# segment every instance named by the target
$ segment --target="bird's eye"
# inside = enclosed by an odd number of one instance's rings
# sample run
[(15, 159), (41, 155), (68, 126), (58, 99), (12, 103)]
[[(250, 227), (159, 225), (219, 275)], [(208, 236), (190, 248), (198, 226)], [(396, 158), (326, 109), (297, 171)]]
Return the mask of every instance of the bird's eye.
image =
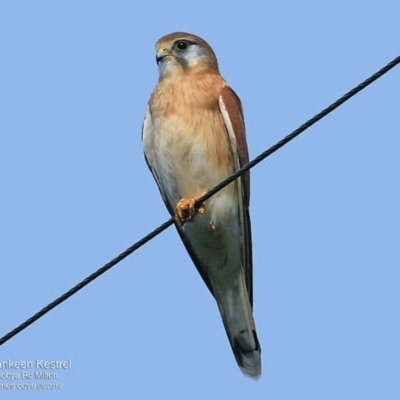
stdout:
[(184, 41), (179, 41), (178, 43), (177, 41), (176, 47), (179, 51), (183, 51), (187, 50), (187, 49), (189, 46), (188, 42)]

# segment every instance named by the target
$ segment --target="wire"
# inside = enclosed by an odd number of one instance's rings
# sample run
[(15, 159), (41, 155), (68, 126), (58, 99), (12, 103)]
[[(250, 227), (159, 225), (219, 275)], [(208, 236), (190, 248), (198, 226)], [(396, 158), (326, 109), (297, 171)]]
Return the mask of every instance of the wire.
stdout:
[[(196, 201), (197, 207), (236, 179), (244, 173), (249, 170), (292, 140), (314, 124), (337, 108), (400, 63), (400, 55), (377, 72), (322, 111), (316, 115), (290, 134), (261, 154), (245, 166), (216, 186)], [(102, 267), (55, 300), (24, 322), (1, 338), (0, 339), (0, 346), (22, 331), (42, 317), (50, 311), (114, 266), (165, 230), (174, 223), (174, 217), (171, 218), (146, 236), (134, 244), (111, 261)]]
[(320, 120), (365, 88), (400, 63), (400, 56), (399, 56), (363, 82), (351, 90), (329, 106), (309, 120), (287, 136), (264, 152), (213, 188), (201, 197), (196, 200), (196, 207), (198, 207), (216, 193), (235, 180), (244, 173), (249, 170), (269, 156), (285, 145)]
[(82, 281), (65, 293), (49, 304), (41, 310), (24, 322), (0, 339), (0, 346), (46, 314), (50, 311), (87, 285), (121, 261), (169, 227), (174, 222), (174, 218), (171, 218), (156, 229), (127, 249), (119, 255)]

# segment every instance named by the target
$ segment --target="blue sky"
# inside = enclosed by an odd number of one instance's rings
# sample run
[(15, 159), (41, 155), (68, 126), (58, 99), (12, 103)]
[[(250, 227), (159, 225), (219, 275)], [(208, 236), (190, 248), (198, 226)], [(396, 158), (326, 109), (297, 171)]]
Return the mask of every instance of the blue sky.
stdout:
[[(71, 360), (71, 368), (58, 373), (62, 390), (3, 390), (0, 397), (12, 399), (131, 398), (218, 399), (399, 399), (400, 362), (399, 283), (400, 276), (399, 147), (400, 66), (395, 69), (252, 170), (251, 212), (253, 229), (255, 318), (263, 353), (263, 376), (257, 383), (244, 377), (236, 365), (215, 304), (172, 227), (0, 348), (0, 361)], [(1, 337), (167, 219), (168, 215), (142, 156), (141, 127), (148, 98), (158, 79), (153, 45), (163, 34), (184, 30), (205, 38), (217, 53), (222, 74), (240, 96), (244, 106), (250, 154), (253, 158), (400, 54), (399, 3), (394, 1), (277, 2), (215, 1), (125, 1), (2, 1), (0, 5), (1, 81), (0, 85), (1, 253)], [(21, 378), (13, 383), (32, 383)], [(0, 378), (0, 384), (13, 382)]]

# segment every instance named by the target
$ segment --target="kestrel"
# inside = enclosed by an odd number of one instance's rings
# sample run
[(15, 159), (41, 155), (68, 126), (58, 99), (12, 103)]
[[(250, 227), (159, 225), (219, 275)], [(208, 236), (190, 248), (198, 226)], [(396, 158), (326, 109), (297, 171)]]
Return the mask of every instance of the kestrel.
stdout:
[(174, 216), (177, 230), (194, 264), (217, 303), (230, 344), (237, 362), (244, 374), (256, 379), (261, 375), (261, 352), (252, 312), (252, 255), (249, 207), (249, 177), (248, 173), (226, 187), (196, 209), (194, 201), (248, 162), (248, 154), (241, 101), (220, 74), (215, 53), (206, 41), (192, 34), (179, 32), (164, 36), (156, 44), (156, 59), (159, 69), (159, 80), (148, 104), (142, 132), (142, 137), (146, 161), (155, 179), (169, 213)]

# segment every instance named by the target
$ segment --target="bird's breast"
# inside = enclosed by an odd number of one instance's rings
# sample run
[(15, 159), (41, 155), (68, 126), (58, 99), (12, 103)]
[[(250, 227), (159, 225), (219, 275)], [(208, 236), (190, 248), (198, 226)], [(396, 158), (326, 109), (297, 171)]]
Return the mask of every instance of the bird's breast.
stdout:
[[(148, 116), (151, 120), (144, 132), (144, 139), (145, 151), (150, 164), (157, 174), (161, 188), (173, 207), (182, 198), (198, 198), (221, 181), (234, 172), (232, 149), (224, 122), (218, 104), (218, 94), (204, 88), (191, 89), (186, 85), (172, 85), (168, 88), (157, 88), (153, 95), (150, 103)], [(214, 204), (218, 199), (228, 201), (230, 197), (234, 195), (234, 185), (230, 185), (212, 200)], [(168, 96), (164, 93), (168, 89)]]

